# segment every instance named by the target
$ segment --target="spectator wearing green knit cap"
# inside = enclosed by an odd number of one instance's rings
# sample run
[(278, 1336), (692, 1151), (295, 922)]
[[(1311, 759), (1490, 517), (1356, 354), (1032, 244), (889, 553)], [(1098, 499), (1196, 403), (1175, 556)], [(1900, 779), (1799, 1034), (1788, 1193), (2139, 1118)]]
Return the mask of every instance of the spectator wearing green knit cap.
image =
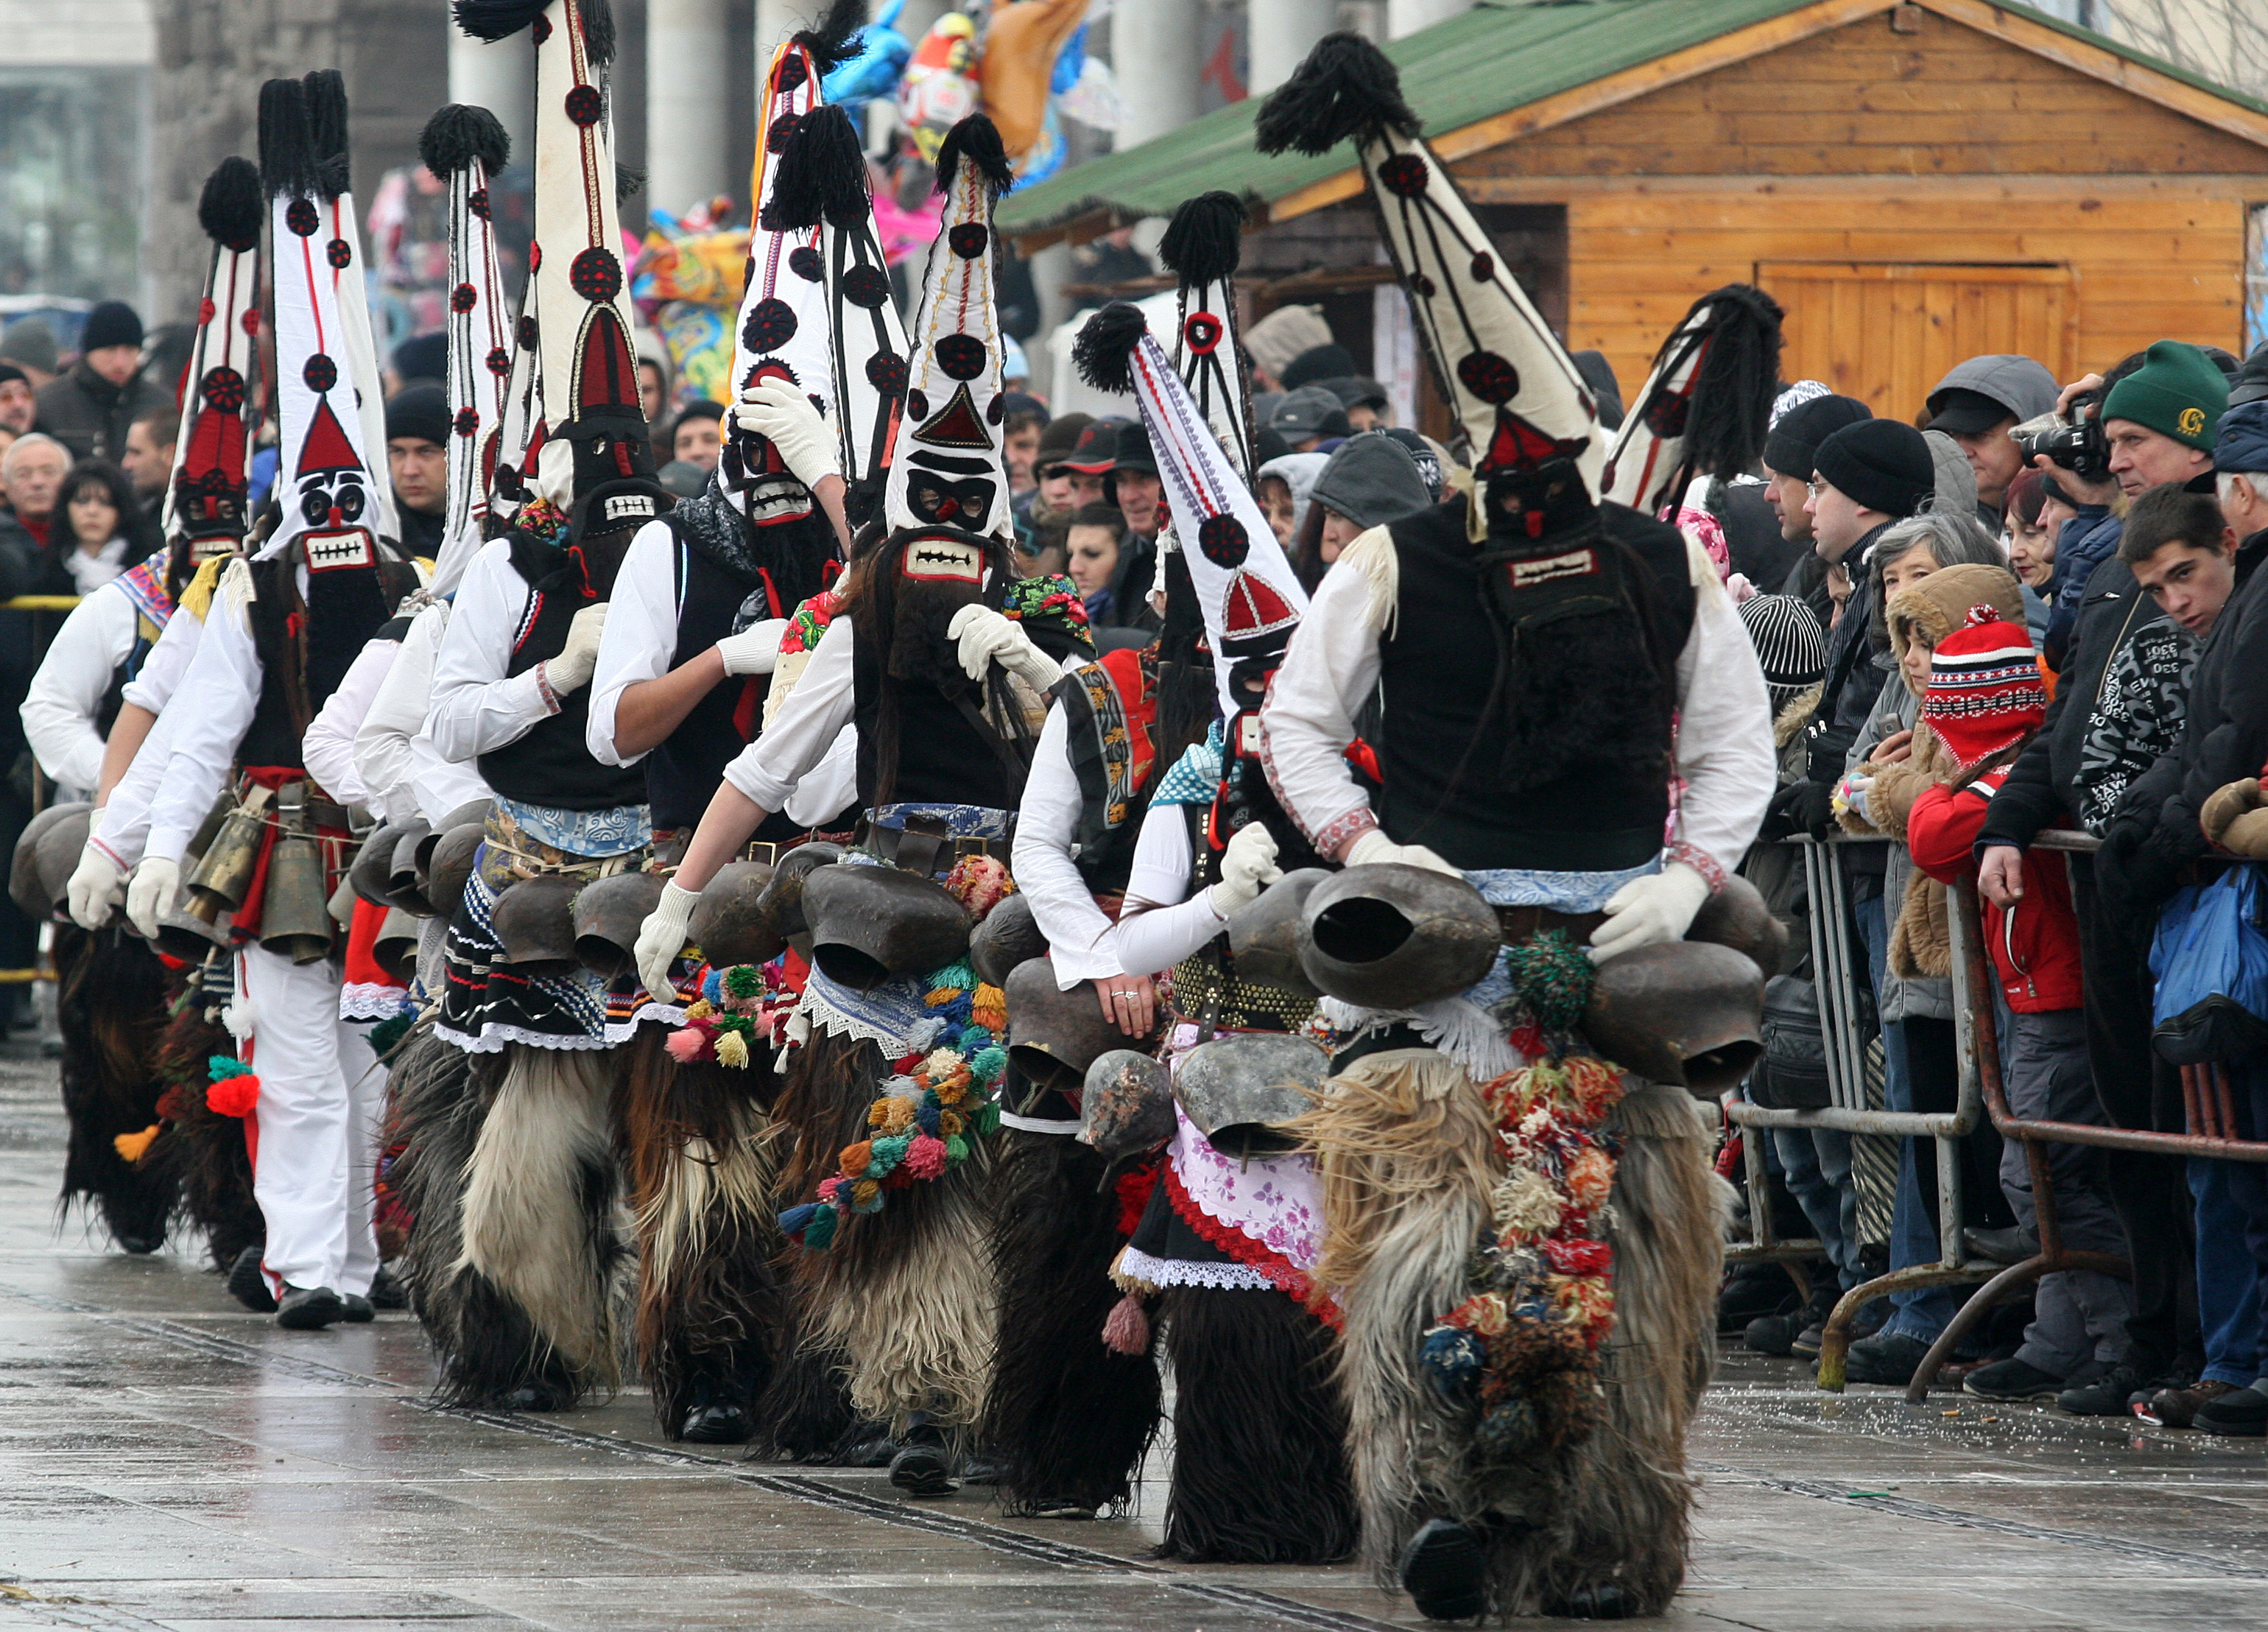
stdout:
[(2149, 346), (2143, 366), (2117, 382), (2104, 402), (2101, 417), (2110, 450), (2110, 469), (2128, 499), (2151, 488), (2170, 483), (2205, 483), (2199, 491), (2211, 491), (2214, 435), (2228, 399), (2228, 380), (2202, 349), (2180, 342), (2161, 339)]

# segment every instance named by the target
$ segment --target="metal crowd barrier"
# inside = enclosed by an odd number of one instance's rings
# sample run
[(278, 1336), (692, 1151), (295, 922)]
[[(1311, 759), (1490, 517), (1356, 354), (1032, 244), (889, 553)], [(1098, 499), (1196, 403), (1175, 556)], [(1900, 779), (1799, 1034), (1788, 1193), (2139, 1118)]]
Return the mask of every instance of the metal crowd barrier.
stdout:
[[(2233, 1092), (2223, 1067), (2183, 1067), (2182, 1079), (2189, 1132), (2183, 1134), (2015, 1118), (2009, 1108), (2001, 1075), (1994, 972), (1984, 951), (1976, 881), (1964, 877), (1950, 893), (1949, 930), (1954, 966), (1963, 974), (1953, 986), (1959, 1091), (1951, 1114), (1893, 1111), (1866, 1107), (1859, 981), (1871, 981), (1852, 932), (1846, 882), (1834, 851), (1849, 844), (1889, 842), (1840, 836), (1827, 841), (1801, 838), (1814, 970), (1833, 1104), (1822, 1110), (1787, 1111), (1735, 1102), (1726, 1107), (1729, 1121), (1744, 1127), (1815, 1127), (1938, 1139), (1939, 1261), (1891, 1271), (1844, 1294), (1826, 1325), (1817, 1374), (1821, 1388), (1841, 1392), (1852, 1321), (1865, 1303), (1903, 1290), (1971, 1283), (1979, 1289), (1955, 1312), (1914, 1373), (1905, 1397), (1918, 1404), (1955, 1349), (1998, 1303), (2045, 1274), (2088, 1269), (2128, 1278), (2131, 1267), (2123, 1258), (2063, 1247), (2045, 1146), (2065, 1143), (2166, 1156), (2268, 1163), (2268, 1142), (2239, 1139)], [(2013, 1266), (1963, 1258), (1962, 1165), (1955, 1142), (1974, 1130), (1981, 1115), (2024, 1148), (2032, 1185), (2039, 1252)], [(1822, 1243), (1777, 1237), (1761, 1142), (1749, 1138), (1744, 1151), (1753, 1241), (1728, 1246), (1727, 1259), (1796, 1263), (1824, 1257)], [(2034, 848), (2085, 854), (2099, 846), (2081, 832), (2051, 830), (2035, 838)]]

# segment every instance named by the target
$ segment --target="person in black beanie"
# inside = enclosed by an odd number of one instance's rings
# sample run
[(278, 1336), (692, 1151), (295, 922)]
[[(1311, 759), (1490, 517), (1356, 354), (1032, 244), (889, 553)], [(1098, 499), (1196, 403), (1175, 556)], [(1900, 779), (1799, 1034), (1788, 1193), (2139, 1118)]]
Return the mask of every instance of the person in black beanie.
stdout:
[(451, 420), (445, 388), (430, 384), (411, 387), (397, 393), (387, 404), (386, 423), (387, 466), (395, 498), (401, 537), (398, 542), (413, 556), (437, 559), (446, 532), (446, 452)]
[(123, 459), (129, 430), (137, 417), (173, 404), (167, 392), (137, 377), (144, 334), (139, 315), (122, 301), (104, 301), (91, 310), (82, 332), (78, 359), (68, 372), (38, 391), (38, 426), (63, 442), (77, 461), (100, 457), (117, 463)]
[(1809, 768), (1805, 779), (1781, 790), (1766, 821), (1765, 834), (1823, 831), (1830, 821), (1830, 789), (1846, 769), (1844, 762), (1874, 703), (1891, 659), (1886, 635), (1880, 631), (1881, 585), (1871, 562), (1874, 543), (1886, 527), (1922, 509), (1934, 490), (1934, 464), (1927, 442), (1918, 430), (1898, 420), (1867, 418), (1846, 425), (1818, 443), (1805, 512), (1811, 520), (1815, 553), (1830, 567), (1841, 565), (1851, 578), (1852, 594), (1830, 634), (1824, 690), (1810, 731)]

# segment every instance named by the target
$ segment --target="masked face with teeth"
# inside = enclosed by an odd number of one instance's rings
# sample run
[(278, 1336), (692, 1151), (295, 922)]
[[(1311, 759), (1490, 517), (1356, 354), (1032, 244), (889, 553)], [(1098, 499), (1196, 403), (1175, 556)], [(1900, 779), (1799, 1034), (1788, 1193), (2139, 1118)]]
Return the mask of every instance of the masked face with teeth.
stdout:
[(904, 530), (883, 546), (883, 558), (875, 563), (859, 628), (860, 639), (887, 639), (887, 672), (897, 680), (932, 682), (948, 690), (963, 689), (968, 683), (958, 662), (957, 645), (945, 632), (955, 612), (983, 599), (987, 572), (1000, 570), (998, 546), (964, 533), (939, 528)]
[[(720, 456), (719, 472), (728, 492), (733, 496), (752, 526), (762, 528), (799, 520), (813, 513), (814, 499), (808, 489), (788, 469), (777, 447), (767, 438), (738, 428), (728, 416), (730, 430)], [(793, 370), (784, 362), (774, 357), (761, 361), (750, 370), (743, 388), (777, 379), (800, 384)]]

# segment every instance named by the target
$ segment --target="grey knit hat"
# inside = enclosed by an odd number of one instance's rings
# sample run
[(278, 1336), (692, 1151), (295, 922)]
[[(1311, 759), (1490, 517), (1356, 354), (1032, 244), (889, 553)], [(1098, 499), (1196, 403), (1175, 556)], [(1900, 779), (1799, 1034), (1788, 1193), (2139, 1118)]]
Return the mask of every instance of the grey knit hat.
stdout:
[(1309, 491), (1310, 503), (1318, 504), (1365, 528), (1385, 524), (1429, 507), (1433, 498), (1413, 458), (1399, 441), (1390, 436), (1372, 433), (1352, 436), (1334, 451)]

